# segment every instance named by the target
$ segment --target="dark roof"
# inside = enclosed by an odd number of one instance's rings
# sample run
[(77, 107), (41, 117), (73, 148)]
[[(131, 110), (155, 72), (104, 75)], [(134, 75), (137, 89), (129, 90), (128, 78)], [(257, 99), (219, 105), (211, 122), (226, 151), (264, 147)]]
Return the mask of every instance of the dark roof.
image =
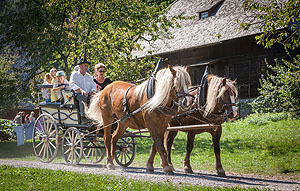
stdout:
[[(170, 39), (160, 39), (150, 44), (144, 40), (140, 42), (141, 46), (144, 47), (144, 51), (135, 51), (132, 55), (139, 57), (150, 55), (149, 52), (152, 52), (152, 55), (160, 54), (177, 51), (179, 50), (193, 48), (221, 42), (227, 40), (259, 33), (262, 32), (257, 28), (251, 27), (246, 31), (239, 29), (239, 25), (236, 20), (247, 21), (250, 19), (244, 12), (242, 6), (243, 1), (239, 0), (178, 0), (173, 3), (166, 16), (172, 16), (184, 13), (184, 16), (195, 16), (195, 18), (191, 20), (183, 20), (179, 21), (181, 28), (175, 28), (170, 30), (170, 31), (174, 38)], [(211, 10), (210, 16), (204, 19), (199, 19), (199, 12), (207, 11)], [(213, 12), (211, 8), (214, 8)]]

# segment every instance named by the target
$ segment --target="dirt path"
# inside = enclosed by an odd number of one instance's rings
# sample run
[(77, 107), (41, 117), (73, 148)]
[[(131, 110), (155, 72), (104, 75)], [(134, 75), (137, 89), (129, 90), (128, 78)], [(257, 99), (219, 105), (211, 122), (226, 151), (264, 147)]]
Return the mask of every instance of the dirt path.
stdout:
[(175, 184), (189, 184), (202, 186), (217, 187), (240, 187), (245, 188), (256, 187), (261, 189), (268, 188), (272, 190), (300, 190), (300, 180), (290, 180), (286, 178), (276, 177), (266, 177), (254, 175), (244, 174), (229, 174), (225, 177), (219, 177), (213, 172), (195, 171), (194, 170), (195, 174), (186, 174), (181, 170), (176, 170), (174, 176), (164, 175), (161, 168), (155, 169), (155, 173), (153, 174), (146, 173), (146, 169), (142, 167), (134, 167), (122, 168), (117, 165), (116, 170), (107, 170), (103, 165), (99, 164), (81, 164), (76, 166), (68, 165), (61, 163), (44, 163), (33, 161), (2, 160), (0, 160), (0, 165), (9, 165), (17, 167), (23, 167), (38, 168), (54, 170), (61, 170), (84, 173), (98, 174), (103, 175), (103, 174), (119, 176), (125, 177), (128, 179), (135, 179), (158, 182), (171, 182)]

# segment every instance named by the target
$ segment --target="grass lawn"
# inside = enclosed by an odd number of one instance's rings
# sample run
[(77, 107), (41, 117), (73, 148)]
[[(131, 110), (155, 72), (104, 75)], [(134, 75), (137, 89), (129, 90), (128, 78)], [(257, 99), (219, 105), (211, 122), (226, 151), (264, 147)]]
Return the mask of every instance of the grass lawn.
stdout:
[(22, 168), (15, 168), (7, 166), (0, 166), (0, 190), (6, 191), (11, 190), (82, 190), (136, 190), (167, 191), (171, 190), (175, 191), (180, 190), (190, 191), (194, 190), (203, 191), (234, 191), (251, 190), (256, 191), (260, 189), (254, 188), (247, 189), (237, 188), (214, 188), (194, 186), (182, 185), (180, 186), (169, 183), (161, 183), (159, 184), (147, 181), (127, 180), (125, 178), (121, 178), (112, 176), (99, 175), (87, 174), (83, 174), (71, 172), (61, 171), (56, 171), (40, 169)]
[[(231, 123), (227, 122), (223, 124), (223, 132), (221, 140), (221, 158), (224, 170), (227, 172), (248, 173), (254, 173), (266, 175), (285, 175), (300, 179), (300, 119), (289, 119), (288, 115), (284, 113), (278, 114), (266, 114), (262, 115), (254, 114), (245, 119), (236, 121)], [(215, 158), (213, 150), (211, 136), (207, 133), (196, 135), (194, 147), (191, 157), (191, 164), (194, 170), (204, 170), (215, 171)], [(35, 160), (39, 160), (34, 156), (31, 142), (27, 141), (23, 146), (17, 147), (16, 142), (10, 142), (0, 143), (0, 159)], [(150, 148), (152, 144), (152, 140), (147, 138), (137, 138), (137, 153), (132, 166), (140, 166), (144, 167), (148, 158)], [(172, 160), (175, 167), (181, 169), (185, 155), (186, 139), (186, 134), (182, 132), (176, 137), (174, 145), (175, 149), (172, 152)], [(53, 161), (64, 161), (60, 147), (57, 158)], [(155, 167), (160, 167), (160, 160), (158, 155), (155, 156)], [(104, 164), (105, 159), (100, 163)]]

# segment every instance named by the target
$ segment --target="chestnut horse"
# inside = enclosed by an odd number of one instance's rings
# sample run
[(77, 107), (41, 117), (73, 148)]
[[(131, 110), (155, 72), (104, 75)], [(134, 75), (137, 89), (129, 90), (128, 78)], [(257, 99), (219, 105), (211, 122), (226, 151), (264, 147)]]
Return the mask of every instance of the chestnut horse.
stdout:
[[(179, 66), (172, 67), (165, 68), (158, 71), (155, 77), (154, 96), (147, 100), (147, 86), (149, 79), (137, 86), (134, 86), (133, 84), (121, 81), (117, 81), (110, 84), (102, 91), (95, 96), (92, 100), (90, 106), (87, 111), (87, 116), (103, 125), (104, 131), (104, 140), (106, 148), (106, 156), (107, 154), (106, 167), (109, 169), (113, 169), (113, 162), (115, 155), (116, 144), (119, 138), (121, 138), (127, 128), (129, 127), (133, 129), (142, 129), (147, 128), (154, 142), (152, 146), (152, 151), (159, 153), (163, 170), (167, 174), (173, 174), (172, 168), (168, 165), (166, 152), (163, 144), (164, 134), (171, 118), (177, 114), (179, 110), (188, 107), (189, 103), (187, 100), (190, 98), (187, 94), (189, 87), (191, 84), (191, 80), (186, 68)], [(154, 172), (153, 161), (150, 156), (147, 165), (147, 172)], [(111, 135), (112, 124), (116, 118), (119, 124), (113, 134)]]
[[(186, 155), (184, 161), (184, 169), (185, 173), (193, 173), (192, 168), (190, 164), (190, 155), (193, 148), (194, 141), (195, 135), (200, 133), (207, 132), (211, 134), (212, 136), (213, 143), (216, 160), (216, 168), (218, 176), (225, 176), (225, 172), (222, 166), (220, 156), (220, 141), (222, 130), (221, 124), (225, 118), (233, 118), (237, 117), (237, 109), (235, 105), (235, 100), (237, 96), (236, 81), (232, 81), (228, 79), (219, 77), (214, 75), (207, 75), (207, 84), (204, 89), (205, 93), (203, 96), (203, 104), (199, 104), (200, 96), (200, 86), (196, 86), (198, 87), (189, 94), (195, 95), (194, 110), (185, 113), (179, 114), (174, 118), (170, 122), (170, 126), (182, 126), (186, 125), (209, 124), (214, 124), (218, 126), (215, 128), (204, 128), (195, 130), (191, 130), (187, 131), (187, 138)], [(168, 160), (170, 166), (172, 166), (171, 157), (171, 148), (178, 131), (171, 131), (168, 133), (166, 133), (167, 139), (166, 138), (167, 143), (165, 143), (167, 148)]]

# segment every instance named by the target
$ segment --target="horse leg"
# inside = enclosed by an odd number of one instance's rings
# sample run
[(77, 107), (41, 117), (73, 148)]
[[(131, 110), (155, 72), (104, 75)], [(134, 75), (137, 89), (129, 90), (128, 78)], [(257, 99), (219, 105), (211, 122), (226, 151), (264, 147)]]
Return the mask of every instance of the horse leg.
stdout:
[(187, 135), (188, 139), (187, 141), (186, 152), (186, 156), (184, 160), (184, 172), (187, 173), (193, 173), (192, 166), (191, 168), (190, 161), (190, 155), (193, 149), (194, 143), (195, 133), (193, 131), (189, 131)]
[(218, 176), (226, 176), (226, 175), (221, 163), (220, 152), (220, 140), (222, 132), (221, 126), (220, 128), (218, 128), (215, 132), (211, 133), (213, 140), (214, 151), (216, 159), (216, 168)]
[(153, 143), (150, 151), (149, 157), (147, 161), (146, 167), (146, 171), (149, 173), (154, 173), (154, 165), (153, 167), (154, 158), (156, 154), (157, 150), (156, 149), (155, 143)]
[(126, 130), (125, 126), (120, 124), (119, 122), (118, 125), (118, 126), (114, 133), (113, 133), (111, 142), (112, 146), (111, 152), (112, 160), (116, 159), (115, 158), (116, 145), (119, 139), (122, 137)]
[(168, 163), (172, 169), (174, 172), (175, 170), (171, 161), (171, 154), (172, 146), (174, 142), (174, 140), (178, 133), (178, 131), (169, 131), (168, 134), (168, 136), (166, 140), (165, 139), (166, 143), (167, 159)]
[(109, 169), (114, 169), (113, 159), (111, 155), (111, 126), (106, 126), (108, 127), (104, 128), (104, 133), (103, 137), (106, 150), (107, 159), (106, 160), (106, 167)]
[(164, 132), (161, 133), (157, 135), (152, 136), (154, 143), (155, 148), (156, 146), (156, 150), (159, 154), (161, 159), (161, 165), (163, 168), (164, 173), (169, 175), (173, 175), (174, 174), (171, 167), (168, 164), (167, 158), (167, 154), (163, 144), (164, 136)]

